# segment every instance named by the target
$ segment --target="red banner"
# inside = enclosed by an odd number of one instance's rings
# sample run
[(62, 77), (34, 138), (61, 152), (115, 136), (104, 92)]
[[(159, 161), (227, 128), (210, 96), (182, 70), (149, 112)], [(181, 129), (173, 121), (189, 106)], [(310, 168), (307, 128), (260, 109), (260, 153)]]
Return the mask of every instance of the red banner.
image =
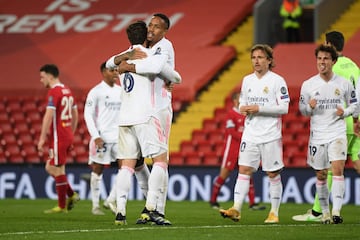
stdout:
[(183, 100), (193, 100), (196, 93), (202, 87), (229, 61), (235, 56), (235, 51), (230, 47), (220, 46), (219, 42), (251, 12), (255, 0), (225, 0), (221, 1), (179, 0), (171, 1), (165, 0), (147, 1), (143, 0), (123, 1), (97, 0), (45, 0), (39, 1), (17, 0), (0, 0), (0, 92), (8, 94), (23, 92), (20, 94), (36, 94), (42, 92), (43, 88), (39, 81), (39, 67), (46, 63), (55, 63), (60, 67), (60, 80), (75, 90), (87, 91), (101, 80), (99, 65), (110, 56), (127, 48), (129, 44), (124, 30), (131, 21), (138, 20), (148, 21), (153, 13), (160, 12), (170, 17), (171, 27), (167, 36), (173, 43), (175, 50), (175, 58), (176, 68), (181, 74), (183, 78), (183, 83), (175, 88), (173, 97)]

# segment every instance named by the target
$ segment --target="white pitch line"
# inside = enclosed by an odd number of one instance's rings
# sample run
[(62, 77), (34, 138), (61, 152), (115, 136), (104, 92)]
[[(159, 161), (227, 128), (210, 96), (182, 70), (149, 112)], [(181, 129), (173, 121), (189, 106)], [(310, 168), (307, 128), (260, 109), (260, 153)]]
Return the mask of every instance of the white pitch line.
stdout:
[[(244, 228), (255, 227), (257, 228), (262, 227), (275, 227), (273, 228), (280, 227), (289, 227), (319, 226), (323, 225), (319, 223), (315, 223), (313, 224), (283, 224), (285, 225), (277, 224), (266, 224), (240, 225), (242, 224), (236, 225), (228, 225), (206, 226), (183, 226), (179, 227), (173, 226), (162, 226), (140, 227), (132, 227), (128, 228), (127, 226), (120, 226), (119, 228), (103, 229), (88, 229), (66, 230), (42, 231), (38, 231), (16, 232), (12, 232), (0, 233), (0, 237), (3, 236), (20, 235), (43, 234), (54, 234), (75, 233), (79, 233), (104, 232), (123, 231), (156, 230), (156, 231), (163, 230), (168, 230), (191, 229), (197, 229), (220, 228), (239, 228), (246, 227)], [(360, 224), (354, 224), (345, 224), (348, 226), (359, 226)]]

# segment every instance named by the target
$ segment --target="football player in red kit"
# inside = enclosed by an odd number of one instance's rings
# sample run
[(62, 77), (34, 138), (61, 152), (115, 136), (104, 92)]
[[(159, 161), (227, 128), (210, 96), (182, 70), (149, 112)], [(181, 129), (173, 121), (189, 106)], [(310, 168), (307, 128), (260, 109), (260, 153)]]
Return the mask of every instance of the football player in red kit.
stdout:
[(43, 83), (44, 87), (49, 89), (46, 101), (47, 104), (45, 114), (43, 118), (40, 136), (37, 147), (39, 152), (43, 152), (46, 140), (49, 139), (49, 156), (45, 168), (48, 174), (54, 178), (58, 197), (58, 205), (51, 209), (43, 211), (45, 213), (61, 213), (71, 209), (72, 209), (75, 202), (79, 201), (79, 196), (72, 188), (68, 182), (67, 177), (65, 172), (65, 168), (67, 153), (73, 142), (74, 135), (78, 121), (78, 111), (71, 90), (59, 81), (59, 71), (57, 66), (53, 64), (46, 64), (40, 68), (40, 82)]

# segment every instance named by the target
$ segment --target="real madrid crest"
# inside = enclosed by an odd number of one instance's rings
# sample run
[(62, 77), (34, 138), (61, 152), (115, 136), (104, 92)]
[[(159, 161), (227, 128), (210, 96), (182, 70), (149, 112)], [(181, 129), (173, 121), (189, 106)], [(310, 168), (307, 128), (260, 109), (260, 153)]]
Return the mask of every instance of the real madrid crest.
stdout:
[(264, 87), (263, 92), (267, 94), (269, 91), (268, 87), (266, 87), (268, 86)]

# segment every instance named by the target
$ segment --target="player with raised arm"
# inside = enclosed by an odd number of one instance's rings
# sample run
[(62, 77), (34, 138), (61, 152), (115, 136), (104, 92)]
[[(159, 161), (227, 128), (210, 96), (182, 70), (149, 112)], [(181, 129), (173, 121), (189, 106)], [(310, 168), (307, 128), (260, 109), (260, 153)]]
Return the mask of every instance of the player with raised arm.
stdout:
[[(159, 119), (159, 115), (155, 103), (158, 93), (154, 85), (154, 82), (157, 75), (163, 75), (168, 79), (178, 82), (182, 81), (180, 75), (166, 64), (166, 55), (159, 53), (154, 54), (151, 50), (139, 44), (145, 44), (147, 30), (145, 22), (137, 22), (129, 25), (127, 31), (129, 39), (132, 45), (128, 51), (137, 48), (141, 49), (148, 57), (140, 60), (121, 61), (119, 68), (121, 75), (121, 81), (124, 91), (122, 95), (122, 104), (120, 116), (119, 141), (120, 150), (119, 155), (122, 162), (122, 166), (117, 177), (117, 213), (115, 224), (121, 225), (126, 223), (126, 204), (130, 181), (137, 158), (142, 154), (142, 156), (152, 158), (155, 162), (149, 178), (147, 202), (155, 203), (153, 208), (147, 206), (148, 213), (150, 220), (158, 225), (166, 225), (164, 218), (160, 216), (156, 210), (156, 203), (160, 190), (159, 185), (165, 174), (164, 167), (168, 167), (163, 162), (156, 164), (156, 160), (162, 160), (167, 158), (168, 147), (164, 129)], [(108, 60), (107, 65), (116, 64), (113, 60), (117, 57), (113, 57)], [(139, 68), (143, 71), (141, 75), (136, 73)]]

